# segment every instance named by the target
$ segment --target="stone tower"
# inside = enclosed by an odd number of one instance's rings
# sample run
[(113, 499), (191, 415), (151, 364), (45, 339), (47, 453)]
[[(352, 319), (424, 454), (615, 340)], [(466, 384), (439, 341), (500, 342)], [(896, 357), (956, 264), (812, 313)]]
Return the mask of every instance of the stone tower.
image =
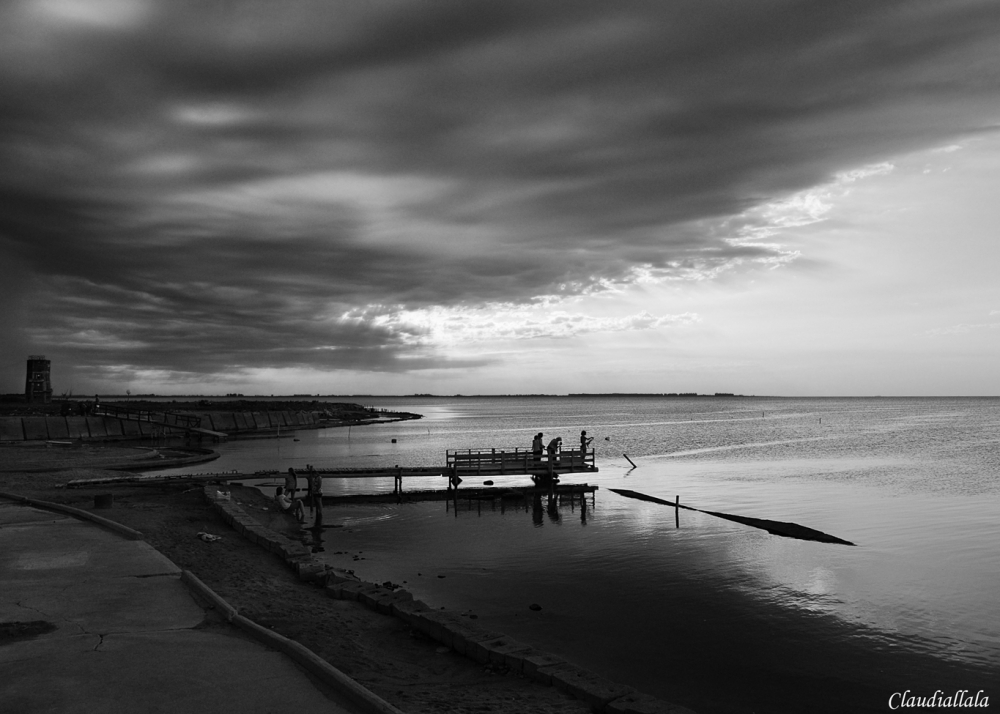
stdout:
[(25, 393), (26, 403), (50, 403), (52, 394), (50, 379), (50, 361), (45, 359), (44, 355), (32, 355), (28, 357)]

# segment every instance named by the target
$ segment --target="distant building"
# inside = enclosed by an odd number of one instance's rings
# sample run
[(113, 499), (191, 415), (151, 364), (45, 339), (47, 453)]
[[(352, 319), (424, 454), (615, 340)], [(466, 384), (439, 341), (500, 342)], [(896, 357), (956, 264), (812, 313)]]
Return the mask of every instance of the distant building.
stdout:
[(51, 403), (52, 391), (50, 379), (50, 361), (45, 359), (44, 355), (32, 355), (28, 357), (25, 393), (26, 403)]

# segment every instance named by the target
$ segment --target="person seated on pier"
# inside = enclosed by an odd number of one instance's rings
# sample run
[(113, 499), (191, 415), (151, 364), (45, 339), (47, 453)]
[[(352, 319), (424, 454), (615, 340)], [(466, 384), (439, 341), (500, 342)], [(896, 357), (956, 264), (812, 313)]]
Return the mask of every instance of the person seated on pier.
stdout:
[(303, 504), (301, 499), (291, 499), (284, 491), (281, 485), (276, 488), (274, 499), (282, 513), (293, 515), (299, 522), (303, 522), (305, 518), (305, 513)]

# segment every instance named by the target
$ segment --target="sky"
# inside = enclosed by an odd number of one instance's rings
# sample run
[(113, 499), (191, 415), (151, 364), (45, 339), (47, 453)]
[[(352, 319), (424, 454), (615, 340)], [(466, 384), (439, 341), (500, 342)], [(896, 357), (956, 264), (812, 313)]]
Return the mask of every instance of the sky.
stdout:
[(685, 392), (800, 396), (1000, 395), (999, 181), (1000, 169), (1000, 3), (957, 0), (790, 2), (527, 0), (343, 1), (7, 0), (0, 13), (0, 392), (22, 392), (28, 354), (51, 359), (53, 389), (59, 394), (319, 394)]

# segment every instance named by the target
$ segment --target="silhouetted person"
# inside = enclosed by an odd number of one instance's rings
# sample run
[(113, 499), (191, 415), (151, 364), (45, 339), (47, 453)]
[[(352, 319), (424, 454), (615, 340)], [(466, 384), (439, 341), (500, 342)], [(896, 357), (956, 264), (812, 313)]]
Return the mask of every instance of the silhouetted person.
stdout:
[(540, 462), (542, 457), (543, 449), (543, 433), (540, 432), (535, 435), (532, 444), (533, 461)]
[(293, 468), (289, 468), (285, 477), (285, 482), (284, 491), (289, 498), (294, 498), (297, 488), (297, 474)]
[(285, 493), (282, 485), (276, 488), (274, 499), (281, 512), (294, 516), (299, 522), (303, 522), (305, 518), (304, 508), (301, 499), (292, 499)]
[(322, 500), (323, 490), (322, 478), (319, 473), (315, 471), (311, 465), (307, 465), (307, 475), (308, 493), (311, 515), (315, 510), (315, 518), (314, 527), (318, 528), (322, 527), (323, 519), (323, 504)]

